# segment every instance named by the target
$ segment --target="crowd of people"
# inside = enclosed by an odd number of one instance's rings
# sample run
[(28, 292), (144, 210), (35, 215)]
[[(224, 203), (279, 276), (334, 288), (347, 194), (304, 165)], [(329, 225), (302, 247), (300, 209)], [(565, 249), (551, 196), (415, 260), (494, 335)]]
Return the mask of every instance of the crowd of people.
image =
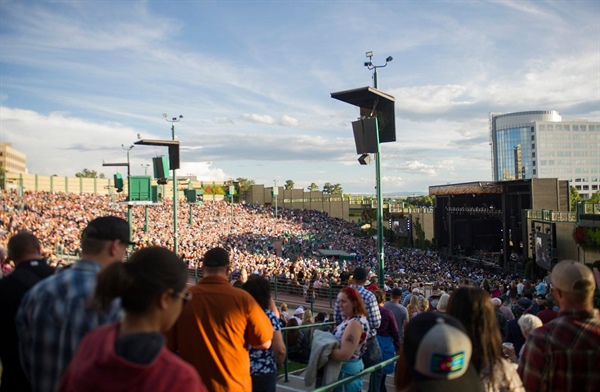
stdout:
[[(276, 276), (283, 282), (304, 286), (308, 279), (314, 289), (347, 284), (350, 270), (357, 265), (372, 271), (377, 271), (377, 241), (367, 236), (362, 236), (356, 225), (317, 211), (280, 209), (276, 218), (271, 207), (241, 204), (231, 205), (223, 201), (189, 207), (180, 203), (178, 211), (178, 253), (192, 269), (200, 266), (203, 253), (216, 246), (221, 246), (230, 252), (232, 260), (232, 273), (236, 276), (241, 273), (257, 274), (271, 278)], [(41, 241), (43, 253), (54, 267), (62, 267), (75, 259), (81, 252), (78, 236), (89, 221), (98, 216), (111, 215), (127, 218), (127, 207), (108, 196), (54, 192), (28, 191), (22, 197), (13, 191), (1, 191), (0, 196), (0, 246), (5, 246), (8, 238), (21, 230), (27, 230), (35, 234)], [(514, 276), (502, 276), (491, 273), (463, 259), (447, 259), (431, 251), (396, 248), (385, 242), (386, 284), (389, 288), (427, 282), (434, 284), (441, 290), (465, 281), (479, 285), (486, 279), (496, 285), (507, 285)], [(162, 204), (149, 207), (137, 206), (132, 207), (132, 240), (138, 248), (153, 246), (173, 247), (173, 217), (171, 200), (164, 200)], [(321, 256), (318, 249), (341, 250), (355, 255), (355, 261), (338, 260)], [(2, 269), (9, 272), (11, 265), (3, 262)]]
[[(579, 262), (561, 261), (547, 277), (533, 282), (509, 275), (498, 276), (458, 260), (447, 260), (434, 252), (386, 247), (386, 272), (383, 291), (375, 283), (377, 244), (370, 238), (361, 236), (354, 225), (319, 212), (283, 210), (276, 218), (270, 209), (254, 205), (235, 205), (232, 214), (230, 205), (220, 202), (180, 209), (179, 256), (168, 249), (172, 243), (169, 204), (148, 208), (148, 230), (145, 226), (144, 208), (137, 207), (130, 227), (124, 207), (103, 196), (29, 192), (23, 198), (3, 190), (0, 214), (0, 239), (2, 260), (4, 277), (0, 279), (1, 315), (0, 358), (4, 366), (0, 390), (73, 391), (89, 389), (112, 390), (276, 391), (277, 369), (296, 343), (306, 345), (307, 386), (318, 386), (358, 374), (364, 369), (400, 355), (397, 364), (380, 368), (371, 379), (380, 391), (386, 391), (386, 374), (394, 373), (396, 390), (467, 390), (500, 391), (593, 390), (600, 382), (596, 368), (600, 355), (600, 315), (592, 305), (596, 282), (590, 269)], [(274, 276), (292, 282), (336, 286), (337, 299), (332, 314), (333, 329), (316, 327), (304, 332), (305, 338), (284, 347), (281, 326), (314, 324), (311, 313), (297, 311), (291, 317), (271, 299), (269, 282)], [(339, 249), (356, 255), (353, 261), (321, 257), (318, 249)], [(188, 285), (188, 268), (201, 268), (202, 278), (196, 285)], [(344, 391), (362, 391), (361, 377), (343, 386)], [(66, 262), (65, 253), (76, 257), (75, 263)], [(319, 313), (319, 320), (330, 318)]]

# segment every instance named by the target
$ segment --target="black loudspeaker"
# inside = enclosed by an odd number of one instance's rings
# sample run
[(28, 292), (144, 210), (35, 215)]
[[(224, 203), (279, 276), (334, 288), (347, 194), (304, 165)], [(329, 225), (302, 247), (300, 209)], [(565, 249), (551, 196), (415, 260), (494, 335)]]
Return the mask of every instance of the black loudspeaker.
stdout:
[(377, 149), (376, 136), (377, 122), (376, 118), (372, 117), (352, 122), (353, 131), (357, 154), (372, 153), (376, 153)]
[(168, 157), (166, 156), (158, 156), (160, 157), (156, 157), (152, 158), (153, 162), (154, 177), (157, 179), (161, 179), (169, 177), (168, 176), (169, 168), (169, 164)]

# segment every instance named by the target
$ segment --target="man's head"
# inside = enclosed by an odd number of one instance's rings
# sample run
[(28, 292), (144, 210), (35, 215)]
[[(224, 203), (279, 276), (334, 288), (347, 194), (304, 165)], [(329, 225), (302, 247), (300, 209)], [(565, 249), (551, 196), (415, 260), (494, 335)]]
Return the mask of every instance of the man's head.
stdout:
[(230, 264), (229, 256), (228, 252), (224, 249), (220, 247), (216, 247), (209, 250), (204, 254), (203, 263), (203, 271), (205, 275), (228, 275)]
[(393, 288), (391, 292), (391, 301), (395, 302), (399, 302), (401, 300), (402, 294), (402, 290), (399, 288)]
[(496, 309), (500, 308), (501, 304), (502, 306), (502, 301), (498, 298), (494, 298), (490, 300)]
[(356, 284), (364, 284), (366, 281), (367, 277), (367, 273), (366, 269), (361, 267), (356, 267), (353, 273), (353, 282)]
[(128, 246), (134, 243), (129, 240), (129, 226), (128, 222), (121, 218), (113, 216), (104, 216), (93, 219), (82, 232), (81, 241), (82, 254), (84, 258), (93, 260), (105, 265), (115, 261), (123, 261), (125, 257), (125, 253)]
[(418, 315), (411, 320), (406, 327), (403, 351), (396, 370), (396, 384), (401, 390), (407, 388), (413, 383), (421, 390), (432, 391), (464, 391), (481, 390), (481, 385), (477, 373), (470, 363), (472, 352), (472, 344), (463, 326), (456, 318), (440, 313), (427, 312)]
[(43, 258), (40, 243), (37, 237), (31, 233), (26, 231), (22, 231), (11, 237), (8, 243), (8, 255), (15, 264), (25, 261)]
[(303, 316), (305, 312), (303, 306), (299, 306), (296, 310), (295, 309), (294, 316), (300, 319), (302, 319)]
[(551, 274), (551, 279), (555, 296), (554, 296), (561, 309), (566, 308), (589, 308), (593, 307), (592, 298), (596, 286), (593, 273), (589, 267), (582, 263), (571, 260), (563, 260), (554, 267)]

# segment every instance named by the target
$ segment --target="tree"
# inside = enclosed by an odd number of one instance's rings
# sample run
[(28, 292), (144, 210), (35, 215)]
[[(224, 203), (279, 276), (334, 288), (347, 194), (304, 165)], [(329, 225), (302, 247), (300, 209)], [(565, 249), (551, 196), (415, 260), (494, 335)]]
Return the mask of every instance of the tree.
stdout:
[(308, 190), (311, 192), (318, 191), (319, 189), (318, 185), (315, 183), (313, 182), (309, 185)]
[(588, 201), (594, 204), (600, 203), (600, 191), (598, 191), (593, 194), (592, 195)]
[(235, 181), (238, 183), (237, 186), (239, 199), (240, 199), (244, 200), (248, 191), (253, 184), (254, 186), (256, 181), (241, 177), (237, 177)]
[(577, 189), (573, 186), (571, 186), (570, 189), (570, 200), (571, 210), (575, 212), (576, 208), (577, 202), (581, 200), (581, 197)]
[(343, 189), (341, 185), (342, 184), (332, 184), (328, 182), (324, 184), (323, 189), (323, 193), (326, 194), (341, 194), (343, 193)]
[(294, 181), (292, 180), (288, 180), (285, 182), (284, 189), (286, 190), (290, 190), (294, 189)]
[(80, 178), (105, 178), (105, 175), (102, 173), (98, 174), (95, 170), (92, 170), (85, 168), (82, 171), (75, 174), (75, 177)]

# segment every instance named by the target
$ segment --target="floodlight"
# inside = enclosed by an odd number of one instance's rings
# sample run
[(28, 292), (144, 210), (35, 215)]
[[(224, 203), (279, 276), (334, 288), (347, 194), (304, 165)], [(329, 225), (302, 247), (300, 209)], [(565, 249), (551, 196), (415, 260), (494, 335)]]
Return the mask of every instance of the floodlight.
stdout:
[(386, 63), (389, 62), (390, 62), (394, 59), (393, 58), (392, 56), (388, 56), (386, 59)]
[(373, 53), (372, 51), (368, 51), (367, 53), (366, 51), (366, 57), (373, 57)]

